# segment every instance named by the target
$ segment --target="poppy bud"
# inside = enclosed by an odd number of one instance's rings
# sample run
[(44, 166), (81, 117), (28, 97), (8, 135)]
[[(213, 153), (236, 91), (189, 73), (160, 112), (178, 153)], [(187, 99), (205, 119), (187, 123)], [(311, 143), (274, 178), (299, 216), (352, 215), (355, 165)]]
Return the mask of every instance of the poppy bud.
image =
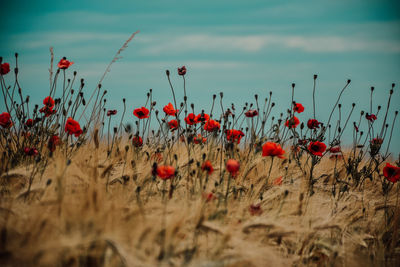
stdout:
[(223, 92), (220, 92), (220, 97), (223, 98)]
[(295, 83), (292, 83), (292, 88), (296, 87), (295, 86)]
[(375, 91), (373, 90), (375, 89), (372, 85), (371, 90), (371, 91)]
[(392, 83), (392, 90), (395, 86), (395, 83)]
[(166, 75), (169, 76), (170, 75), (170, 71), (168, 70), (166, 70)]
[(348, 79), (347, 82), (348, 85), (351, 81), (351, 79)]
[(314, 80), (316, 80), (318, 76), (317, 74), (314, 74)]
[(354, 103), (352, 103), (352, 107), (355, 107), (356, 104)]

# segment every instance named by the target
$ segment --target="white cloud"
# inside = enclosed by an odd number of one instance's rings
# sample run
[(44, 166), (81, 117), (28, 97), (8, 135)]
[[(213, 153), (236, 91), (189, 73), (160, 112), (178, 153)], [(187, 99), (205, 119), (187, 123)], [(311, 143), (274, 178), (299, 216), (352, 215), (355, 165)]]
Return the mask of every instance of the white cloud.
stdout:
[(245, 53), (259, 52), (266, 49), (273, 48), (298, 49), (308, 52), (322, 53), (323, 52), (341, 52), (364, 51), (400, 53), (400, 41), (370, 40), (358, 38), (351, 38), (336, 36), (313, 36), (291, 35), (232, 35), (224, 36), (204, 34), (190, 34), (188, 35), (175, 36), (167, 38), (164, 36), (147, 36), (144, 41), (149, 45), (144, 49), (144, 53), (157, 54), (172, 52), (187, 52), (204, 51), (227, 52), (247, 52)]
[[(385, 39), (378, 40), (360, 36), (342, 37), (344, 36), (334, 36), (283, 34), (224, 35), (199, 33), (195, 34), (168, 35), (164, 34), (147, 34), (143, 32), (136, 36), (133, 42), (137, 44), (137, 50), (145, 55), (157, 55), (173, 53), (194, 52), (213, 52), (222, 53), (229, 52), (256, 53), (270, 49), (294, 49), (312, 53), (337, 52), (367, 52), (400, 53), (400, 41)], [(92, 46), (99, 48), (117, 40), (119, 44), (131, 36), (127, 33), (97, 32), (39, 32), (37, 33), (19, 34), (11, 37), (11, 43), (19, 49), (33, 49), (53, 46), (80, 45), (79, 49), (96, 49)]]
[(100, 42), (116, 40), (121, 40), (121, 42), (129, 38), (130, 34), (112, 33), (106, 33), (84, 32), (40, 32), (36, 33), (28, 33), (20, 34), (12, 36), (10, 41), (17, 47), (22, 47), (28, 49), (32, 49), (53, 46), (80, 44), (89, 42), (93, 41)]

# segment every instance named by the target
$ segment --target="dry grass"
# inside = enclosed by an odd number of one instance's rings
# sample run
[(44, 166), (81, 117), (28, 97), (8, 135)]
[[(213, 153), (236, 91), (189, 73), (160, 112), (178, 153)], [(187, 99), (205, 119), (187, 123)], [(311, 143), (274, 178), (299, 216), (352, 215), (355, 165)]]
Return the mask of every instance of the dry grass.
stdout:
[[(151, 179), (151, 167), (153, 163), (144, 152), (136, 154), (131, 151), (116, 153), (106, 160), (106, 147), (100, 143), (100, 149), (89, 143), (78, 150), (68, 166), (61, 150), (56, 153), (43, 174), (36, 174), (30, 195), (25, 194), (31, 166), (22, 166), (1, 177), (1, 202), (0, 209), (1, 245), (0, 265), (5, 266), (221, 266), (375, 266), (381, 265), (394, 266), (400, 263), (400, 244), (397, 233), (400, 209), (396, 205), (396, 187), (390, 192), (386, 205), (378, 181), (366, 181), (363, 188), (351, 189), (338, 199), (331, 194), (333, 161), (326, 158), (316, 167), (315, 177), (323, 176), (315, 185), (315, 194), (309, 198), (307, 192), (307, 179), (292, 161), (275, 161), (269, 185), (260, 201), (259, 192), (265, 182), (270, 160), (257, 154), (242, 163), (240, 176), (233, 182), (233, 191), (226, 204), (223, 196), (218, 197), (218, 192), (224, 192), (226, 185), (214, 185), (219, 179), (220, 158), (209, 155), (216, 169), (210, 177), (206, 192), (214, 191), (218, 198), (207, 203), (199, 190), (199, 177), (205, 178), (195, 161), (202, 162), (202, 151), (199, 145), (191, 155), (195, 160), (189, 170), (197, 172), (192, 176), (187, 176), (187, 155), (183, 145), (172, 152), (180, 156), (174, 166), (179, 166), (175, 182), (180, 179), (171, 198), (168, 199), (170, 180), (166, 184), (165, 201), (162, 200), (164, 181)], [(262, 214), (252, 216), (249, 210), (250, 204), (261, 204)], [(283, 175), (283, 185), (273, 185), (272, 180)], [(339, 163), (340, 176), (345, 178), (346, 172)], [(390, 258), (385, 259), (384, 252), (392, 249)], [(142, 148), (152, 156), (151, 148)]]

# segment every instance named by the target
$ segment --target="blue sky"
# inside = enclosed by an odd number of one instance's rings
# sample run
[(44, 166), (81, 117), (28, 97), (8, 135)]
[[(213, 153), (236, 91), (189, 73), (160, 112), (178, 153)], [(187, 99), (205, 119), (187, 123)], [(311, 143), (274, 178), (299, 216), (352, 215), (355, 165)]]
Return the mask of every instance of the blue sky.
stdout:
[[(392, 83), (400, 84), (400, 7), (399, 1), (352, 0), (347, 1), (224, 1), (71, 1), (10, 1), (2, 3), (0, 31), (2, 43), (0, 53), (6, 61), (12, 62), (14, 52), (20, 52), (21, 84), (24, 92), (31, 95), (32, 100), (39, 104), (48, 91), (49, 46), (53, 46), (57, 59), (65, 56), (76, 63), (70, 69), (77, 70), (79, 78), (86, 78), (87, 93), (91, 92), (115, 53), (132, 32), (140, 30), (106, 78), (103, 84), (109, 93), (110, 108), (120, 108), (121, 99), (125, 97), (131, 109), (144, 103), (146, 91), (152, 87), (160, 108), (172, 99), (164, 69), (171, 69), (173, 81), (182, 97), (182, 83), (175, 71), (178, 66), (186, 65), (188, 69), (187, 79), (189, 102), (194, 102), (197, 108), (209, 108), (212, 94), (224, 91), (226, 106), (233, 102), (240, 106), (245, 101), (251, 102), (255, 93), (264, 98), (270, 90), (277, 105), (276, 112), (284, 111), (290, 103), (290, 83), (296, 82), (295, 100), (306, 105), (306, 111), (298, 117), (304, 121), (311, 117), (312, 74), (319, 74), (317, 89), (317, 118), (326, 119), (338, 93), (348, 78), (353, 79), (349, 90), (345, 92), (342, 103), (345, 108), (355, 102), (358, 116), (360, 110), (369, 108), (369, 88), (375, 85), (376, 91), (374, 103), (384, 105)], [(391, 114), (399, 106), (400, 92), (396, 87)], [(400, 140), (394, 140), (393, 149), (400, 152)], [(400, 133), (399, 121), (394, 134)], [(359, 120), (355, 114), (351, 120)]]

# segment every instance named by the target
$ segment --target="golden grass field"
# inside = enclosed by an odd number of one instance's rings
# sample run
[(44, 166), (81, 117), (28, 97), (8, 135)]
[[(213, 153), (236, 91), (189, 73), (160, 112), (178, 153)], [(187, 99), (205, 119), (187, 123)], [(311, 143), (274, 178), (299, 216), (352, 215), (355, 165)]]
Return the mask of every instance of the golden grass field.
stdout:
[[(126, 140), (115, 145), (119, 148), (107, 158), (105, 142), (96, 145), (91, 142), (84, 145), (73, 154), (69, 165), (62, 149), (56, 151), (43, 173), (32, 169), (36, 165), (25, 162), (1, 176), (1, 203), (0, 207), (1, 249), (0, 265), (5, 266), (256, 266), (400, 266), (400, 241), (398, 231), (400, 223), (399, 188), (396, 183), (385, 200), (379, 179), (367, 180), (361, 186), (340, 194), (332, 195), (334, 160), (325, 157), (315, 168), (314, 177), (320, 177), (314, 186), (315, 194), (309, 197), (307, 184), (308, 178), (296, 165), (294, 161), (284, 160), (275, 160), (267, 187), (260, 200), (260, 190), (265, 185), (271, 158), (241, 150), (237, 153), (241, 163), (239, 175), (232, 181), (230, 194), (226, 202), (224, 197), (228, 174), (224, 172), (224, 163), (218, 151), (199, 146), (192, 147), (190, 158), (194, 160), (189, 166), (186, 147), (182, 144), (173, 146), (170, 151), (162, 153), (162, 162), (166, 160), (178, 170), (175, 179), (165, 181), (151, 176), (152, 162), (161, 159), (152, 147), (144, 146), (140, 151), (124, 150)], [(206, 176), (197, 164), (202, 162), (203, 152), (211, 161), (215, 170), (210, 176), (205, 191), (201, 190), (200, 179), (204, 186)], [(337, 165), (337, 176), (346, 180), (346, 171), (339, 159)], [(26, 195), (28, 180), (32, 177), (34, 181), (30, 193)], [(206, 202), (204, 193), (214, 192), (215, 198)], [(248, 208), (259, 203), (261, 208), (252, 214)], [(274, 180), (281, 176), (282, 182), (281, 186)], [(223, 182), (218, 184), (221, 170), (223, 175)], [(176, 186), (171, 194), (171, 182)]]

